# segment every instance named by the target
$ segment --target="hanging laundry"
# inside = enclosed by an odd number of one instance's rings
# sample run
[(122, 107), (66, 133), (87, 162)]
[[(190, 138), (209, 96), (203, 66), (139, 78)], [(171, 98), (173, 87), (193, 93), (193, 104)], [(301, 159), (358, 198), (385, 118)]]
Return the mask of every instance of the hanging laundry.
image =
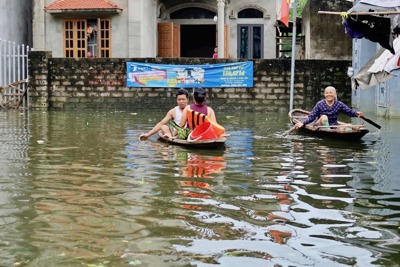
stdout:
[(361, 33), (355, 31), (349, 27), (348, 22), (347, 20), (344, 20), (343, 23), (342, 23), (345, 28), (345, 32), (352, 38), (360, 39), (364, 38), (364, 35)]
[[(380, 13), (391, 12), (400, 12), (400, 0), (359, 0), (347, 13), (368, 12)], [(385, 15), (385, 18), (391, 18), (391, 26), (393, 34), (395, 35), (400, 33), (400, 13), (398, 14)], [(371, 14), (375, 16), (377, 15)]]
[(393, 48), (393, 38), (391, 32), (391, 22), (389, 18), (385, 18), (381, 17), (366, 15), (360, 15), (356, 16), (351, 16), (346, 20), (347, 24), (347, 27), (353, 31), (363, 35), (367, 39), (374, 42), (378, 42), (381, 46), (389, 50), (392, 54), (396, 54)]

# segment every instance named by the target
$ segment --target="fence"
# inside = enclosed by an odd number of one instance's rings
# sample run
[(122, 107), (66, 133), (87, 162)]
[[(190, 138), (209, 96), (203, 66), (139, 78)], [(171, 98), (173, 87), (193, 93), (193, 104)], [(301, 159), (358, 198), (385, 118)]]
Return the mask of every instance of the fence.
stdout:
[(33, 50), (28, 46), (16, 44), (15, 42), (8, 41), (0, 39), (0, 109), (15, 108), (19, 108), (22, 103), (24, 108), (28, 107), (28, 89), (27, 84), (28, 80), (28, 53)]

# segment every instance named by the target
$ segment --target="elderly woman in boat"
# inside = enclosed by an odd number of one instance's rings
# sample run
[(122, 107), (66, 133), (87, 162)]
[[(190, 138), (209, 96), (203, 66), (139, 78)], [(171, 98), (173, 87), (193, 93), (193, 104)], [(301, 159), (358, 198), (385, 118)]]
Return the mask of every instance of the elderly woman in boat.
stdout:
[(295, 124), (295, 128), (300, 128), (306, 125), (315, 121), (315, 124), (319, 126), (323, 126), (338, 125), (338, 117), (339, 113), (343, 113), (351, 117), (363, 117), (363, 112), (353, 110), (346, 105), (342, 101), (337, 100), (337, 95), (336, 90), (333, 86), (329, 86), (325, 88), (324, 93), (325, 99), (319, 101), (314, 107), (310, 113), (308, 117), (303, 123), (299, 122)]

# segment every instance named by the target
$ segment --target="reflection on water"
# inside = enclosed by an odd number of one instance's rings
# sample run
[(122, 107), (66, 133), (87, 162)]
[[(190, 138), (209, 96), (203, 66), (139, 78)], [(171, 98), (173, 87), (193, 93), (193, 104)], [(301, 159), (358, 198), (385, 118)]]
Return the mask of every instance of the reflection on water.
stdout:
[(33, 112), (25, 115), (12, 111), (0, 113), (0, 266), (11, 266), (206, 266), (399, 266), (400, 168), (398, 160), (400, 148), (400, 120), (380, 121), (383, 128), (380, 133), (373, 130), (359, 142), (329, 141), (295, 135), (281, 136), (288, 127), (288, 119), (282, 114), (242, 114), (235, 118), (220, 113), (219, 118), (230, 134), (225, 150), (208, 150), (190, 149), (159, 142), (155, 136), (146, 141), (138, 141), (138, 134), (150, 129), (163, 114), (153, 113), (136, 115), (127, 112)]

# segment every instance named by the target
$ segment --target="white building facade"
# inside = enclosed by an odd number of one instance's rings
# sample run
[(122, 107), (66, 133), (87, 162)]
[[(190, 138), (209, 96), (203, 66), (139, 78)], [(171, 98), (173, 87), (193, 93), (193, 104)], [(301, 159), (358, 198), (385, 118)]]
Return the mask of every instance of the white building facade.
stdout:
[[(33, 0), (33, 42), (35, 49), (40, 50), (52, 51), (54, 57), (85, 57), (89, 56), (126, 58), (133, 57), (212, 57), (214, 48), (218, 45), (218, 53), (220, 58), (246, 58), (250, 59), (263, 58), (277, 58), (276, 23), (281, 4), (281, 0), (247, 0), (200, 0), (196, 1), (160, 0), (112, 0), (111, 6), (102, 5), (103, 0), (93, 0), (93, 5), (72, 7), (61, 3), (80, 0), (61, 1), (55, 0)], [(88, 38), (83, 38), (83, 31), (94, 28), (93, 32), (86, 31)]]

